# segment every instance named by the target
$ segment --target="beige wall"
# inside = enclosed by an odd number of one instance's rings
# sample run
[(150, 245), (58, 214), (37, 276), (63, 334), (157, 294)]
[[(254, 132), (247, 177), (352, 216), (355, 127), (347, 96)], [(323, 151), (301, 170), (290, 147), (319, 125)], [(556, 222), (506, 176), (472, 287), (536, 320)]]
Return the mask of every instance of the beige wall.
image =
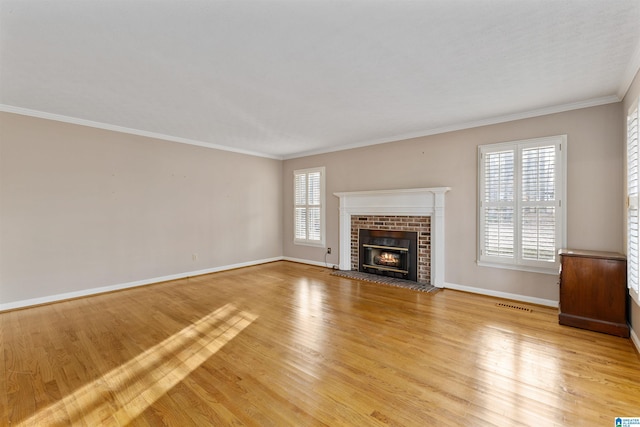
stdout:
[(292, 170), (325, 165), (327, 178), (327, 245), (334, 249), (327, 261), (338, 265), (339, 227), (338, 199), (333, 192), (403, 188), (448, 186), (452, 188), (446, 195), (445, 255), (446, 261), (445, 281), (452, 284), (555, 301), (558, 300), (557, 276), (476, 266), (477, 145), (563, 134), (568, 134), (567, 201), (568, 244), (571, 248), (617, 251), (623, 251), (623, 181), (621, 166), (623, 161), (621, 104), (617, 103), (551, 115), (350, 150), (286, 160), (284, 164), (284, 256), (323, 262), (325, 249), (294, 245), (292, 231)]
[[(636, 75), (634, 80), (625, 97), (622, 102), (623, 106), (623, 117), (621, 120), (621, 127), (626, 130), (626, 115), (632, 103), (640, 97), (640, 71)], [(631, 301), (630, 306), (631, 325), (636, 334), (640, 334), (640, 306), (635, 301)], [(626, 134), (623, 143), (623, 148), (626, 148)], [(626, 159), (625, 164), (626, 166)]]
[(162, 277), (282, 256), (282, 161), (274, 160), (0, 112), (0, 303), (7, 303)]
[[(342, 191), (445, 186), (453, 187), (446, 197), (446, 283), (557, 301), (556, 276), (476, 266), (476, 209), (477, 145), (561, 134), (568, 134), (568, 246), (575, 248), (624, 251), (623, 143), (623, 105), (619, 103), (449, 133), (302, 158), (278, 161), (5, 113), (0, 113), (0, 303), (30, 299), (283, 256), (321, 263), (325, 261), (325, 249), (294, 245), (292, 231), (292, 171), (299, 168), (327, 166), (327, 245), (334, 249), (327, 259), (330, 264), (338, 264), (338, 199), (332, 193)], [(198, 261), (192, 261), (192, 253), (198, 253)], [(632, 90), (638, 91), (637, 77)]]

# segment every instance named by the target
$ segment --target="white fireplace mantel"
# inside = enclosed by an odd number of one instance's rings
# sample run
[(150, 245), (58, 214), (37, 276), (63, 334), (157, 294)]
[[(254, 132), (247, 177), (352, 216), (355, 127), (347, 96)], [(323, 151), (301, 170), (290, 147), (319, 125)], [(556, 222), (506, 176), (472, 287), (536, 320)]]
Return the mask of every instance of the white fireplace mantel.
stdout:
[(444, 288), (444, 222), (445, 194), (451, 187), (438, 187), (434, 188), (423, 188), (348, 192), (338, 192), (333, 194), (340, 198), (340, 240), (339, 244), (340, 252), (339, 269), (344, 270), (350, 270), (351, 244), (351, 215), (390, 215), (431, 216), (431, 285)]

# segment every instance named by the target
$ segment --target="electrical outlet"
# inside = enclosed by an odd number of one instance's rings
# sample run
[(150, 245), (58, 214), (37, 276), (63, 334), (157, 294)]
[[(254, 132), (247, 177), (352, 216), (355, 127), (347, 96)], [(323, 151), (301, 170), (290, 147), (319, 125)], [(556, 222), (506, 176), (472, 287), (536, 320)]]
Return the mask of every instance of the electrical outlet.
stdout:
[(197, 253), (193, 253), (192, 255), (192, 259), (193, 261), (197, 261), (198, 259), (198, 255)]
[(328, 247), (327, 250), (327, 254), (331, 254), (332, 249), (330, 248), (332, 247)]

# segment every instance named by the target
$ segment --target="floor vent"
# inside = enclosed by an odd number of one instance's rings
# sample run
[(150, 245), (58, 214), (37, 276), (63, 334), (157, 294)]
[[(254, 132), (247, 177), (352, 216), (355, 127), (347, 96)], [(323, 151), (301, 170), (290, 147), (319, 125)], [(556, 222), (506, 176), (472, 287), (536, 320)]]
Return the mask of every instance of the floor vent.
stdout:
[(533, 311), (529, 308), (524, 307), (511, 304), (499, 303), (495, 304), (499, 307), (503, 308), (507, 308), (516, 310), (524, 312), (531, 312)]

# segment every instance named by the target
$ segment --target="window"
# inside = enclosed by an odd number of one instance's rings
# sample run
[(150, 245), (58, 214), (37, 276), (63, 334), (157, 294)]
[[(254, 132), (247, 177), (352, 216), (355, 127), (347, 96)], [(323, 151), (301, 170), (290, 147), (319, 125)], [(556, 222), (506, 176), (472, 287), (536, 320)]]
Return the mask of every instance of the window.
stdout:
[(566, 135), (479, 146), (479, 261), (479, 265), (500, 267), (556, 274), (558, 267), (557, 251), (565, 243), (565, 208), (563, 204), (565, 188)]
[(325, 242), (325, 228), (324, 224), (325, 218), (324, 193), (325, 181), (324, 177), (325, 173), (325, 167), (318, 168), (299, 170), (294, 171), (294, 243), (320, 246), (324, 246)]
[(627, 119), (627, 281), (631, 296), (640, 303), (640, 295), (639, 274), (638, 270), (639, 266), (639, 175), (639, 129), (640, 115), (638, 107), (638, 100), (631, 106)]

